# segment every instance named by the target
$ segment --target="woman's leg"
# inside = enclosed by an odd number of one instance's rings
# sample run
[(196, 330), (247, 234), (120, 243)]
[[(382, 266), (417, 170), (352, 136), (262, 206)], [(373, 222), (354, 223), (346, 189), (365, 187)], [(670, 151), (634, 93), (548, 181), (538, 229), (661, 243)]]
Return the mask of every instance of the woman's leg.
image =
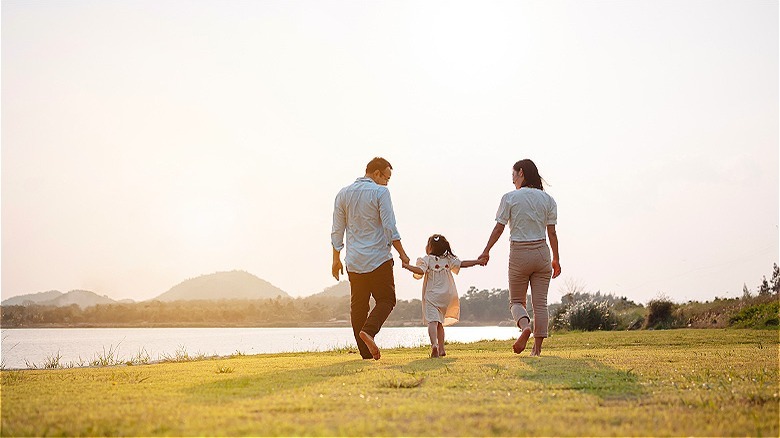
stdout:
[(510, 249), (509, 273), (510, 308), (513, 319), (522, 332), (513, 345), (513, 351), (519, 354), (524, 350), (531, 333), (530, 320), (526, 307), (527, 292), (531, 273), (530, 266), (529, 251), (523, 248), (519, 245), (513, 244)]
[(533, 331), (535, 340), (532, 352), (532, 356), (540, 356), (543, 339), (548, 337), (548, 333), (549, 319), (547, 301), (552, 272), (551, 261), (549, 250), (546, 245), (538, 250), (538, 270), (531, 275), (530, 280), (532, 305), (534, 318)]
[(439, 357), (439, 349), (437, 339), (438, 341), (437, 326), (439, 323), (435, 321), (431, 321), (428, 325), (428, 332), (432, 347), (431, 357)]

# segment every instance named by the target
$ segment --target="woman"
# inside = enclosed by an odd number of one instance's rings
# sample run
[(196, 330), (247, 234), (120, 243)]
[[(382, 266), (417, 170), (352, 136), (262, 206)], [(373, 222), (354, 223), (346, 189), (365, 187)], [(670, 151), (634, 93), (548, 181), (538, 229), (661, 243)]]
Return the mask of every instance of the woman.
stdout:
[[(535, 164), (528, 158), (513, 164), (512, 179), (516, 189), (503, 195), (497, 214), (496, 223), (483, 252), (478, 259), (486, 264), (489, 259), (489, 252), (502, 234), (507, 223), (510, 227), (509, 286), (511, 315), (522, 332), (513, 346), (514, 352), (519, 354), (523, 351), (532, 332), (529, 315), (526, 309), (526, 295), (530, 283), (534, 321), (533, 325), (534, 345), (531, 356), (540, 356), (543, 339), (548, 336), (548, 318), (547, 297), (550, 280), (560, 275), (561, 270), (558, 251), (558, 242), (555, 226), (557, 219), (557, 205), (553, 198), (544, 191), (541, 178)], [(545, 237), (549, 235), (549, 248)], [(550, 258), (550, 246), (553, 250)]]

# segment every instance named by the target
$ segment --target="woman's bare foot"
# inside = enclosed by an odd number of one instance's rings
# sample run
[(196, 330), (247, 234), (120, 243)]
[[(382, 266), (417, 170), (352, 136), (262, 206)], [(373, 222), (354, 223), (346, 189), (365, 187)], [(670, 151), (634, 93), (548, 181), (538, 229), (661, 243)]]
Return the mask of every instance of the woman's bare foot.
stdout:
[(521, 333), (521, 334), (513, 345), (513, 349), (514, 353), (519, 354), (525, 349), (529, 338), (531, 334), (531, 328), (525, 328)]
[(372, 336), (363, 331), (360, 331), (359, 335), (361, 339), (365, 342), (369, 350), (372, 355), (374, 360), (379, 360), (381, 356), (380, 351), (375, 342)]
[(437, 346), (433, 345), (432, 348), (430, 357), (432, 358), (436, 358), (440, 357), (439, 351), (437, 347)]
[(438, 351), (439, 355), (439, 357), (444, 357), (446, 356), (446, 352), (443, 345), (441, 345)]
[(538, 357), (541, 355), (542, 343), (543, 338), (538, 338), (540, 339), (535, 339), (535, 341), (534, 345), (532, 349), (531, 356)]

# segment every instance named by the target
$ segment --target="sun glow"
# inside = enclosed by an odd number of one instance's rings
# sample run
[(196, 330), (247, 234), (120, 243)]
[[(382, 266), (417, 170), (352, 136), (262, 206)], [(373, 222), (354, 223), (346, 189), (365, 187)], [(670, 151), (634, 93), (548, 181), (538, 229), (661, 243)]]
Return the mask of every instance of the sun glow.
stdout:
[(234, 233), (237, 216), (235, 205), (228, 200), (220, 199), (195, 199), (182, 204), (176, 208), (172, 225), (178, 238), (190, 248), (209, 247), (213, 248), (224, 245), (225, 241), (230, 239)]

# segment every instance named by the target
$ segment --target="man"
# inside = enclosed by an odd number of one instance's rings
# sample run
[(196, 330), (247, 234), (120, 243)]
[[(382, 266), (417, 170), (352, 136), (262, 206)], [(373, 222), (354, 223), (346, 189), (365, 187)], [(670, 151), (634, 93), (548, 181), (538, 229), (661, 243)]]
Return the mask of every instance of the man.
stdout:
[[(351, 323), (360, 354), (365, 359), (380, 359), (380, 352), (374, 339), (396, 303), (391, 246), (396, 249), (402, 262), (409, 263), (409, 258), (402, 247), (397, 229), (389, 191), (386, 187), (392, 175), (392, 167), (386, 159), (378, 157), (368, 162), (365, 175), (340, 191), (335, 198), (331, 239), (333, 250), (332, 274), (337, 281), (344, 270), (339, 254), (344, 247), (344, 236), (346, 232), (346, 251), (345, 262), (351, 290)], [(375, 306), (369, 315), (369, 300), (372, 295), (375, 300)]]

